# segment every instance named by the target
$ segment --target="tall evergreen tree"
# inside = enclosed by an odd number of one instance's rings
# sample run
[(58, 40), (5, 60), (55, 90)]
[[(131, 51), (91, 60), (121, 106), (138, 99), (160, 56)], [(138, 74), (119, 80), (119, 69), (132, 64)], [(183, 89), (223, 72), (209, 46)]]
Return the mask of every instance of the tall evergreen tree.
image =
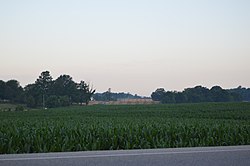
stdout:
[(44, 109), (46, 106), (46, 98), (51, 87), (53, 81), (51, 80), (53, 79), (52, 76), (51, 76), (49, 71), (45, 71), (43, 72), (42, 72), (38, 79), (37, 79), (35, 83), (37, 86), (42, 95), (42, 104)]

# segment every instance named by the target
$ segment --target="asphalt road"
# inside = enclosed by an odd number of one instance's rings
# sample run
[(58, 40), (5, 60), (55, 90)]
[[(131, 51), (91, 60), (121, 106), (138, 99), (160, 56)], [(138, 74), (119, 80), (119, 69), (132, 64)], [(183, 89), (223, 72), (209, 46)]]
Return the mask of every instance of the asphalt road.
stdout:
[(130, 150), (108, 151), (98, 151), (78, 152), (56, 153), (49, 153), (27, 154), (20, 154), (0, 155), (0, 166), (68, 166), (134, 166), (165, 166), (169, 165), (180, 166), (237, 166), (250, 166), (250, 145), (245, 146), (239, 146), (217, 147), (209, 147), (187, 148), (160, 149), (138, 150)]

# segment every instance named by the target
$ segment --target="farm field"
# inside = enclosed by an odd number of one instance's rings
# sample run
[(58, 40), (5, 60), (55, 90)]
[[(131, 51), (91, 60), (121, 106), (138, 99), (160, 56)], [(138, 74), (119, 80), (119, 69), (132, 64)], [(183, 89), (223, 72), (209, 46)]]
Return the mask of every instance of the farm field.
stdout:
[(52, 152), (98, 150), (138, 149), (181, 147), (210, 146), (250, 145), (250, 103), (202, 103), (200, 104), (173, 104), (163, 105), (159, 104), (151, 105), (105, 105), (81, 106), (68, 107), (44, 110), (34, 110), (14, 112), (15, 111), (0, 112), (0, 154), (11, 153), (27, 153)]

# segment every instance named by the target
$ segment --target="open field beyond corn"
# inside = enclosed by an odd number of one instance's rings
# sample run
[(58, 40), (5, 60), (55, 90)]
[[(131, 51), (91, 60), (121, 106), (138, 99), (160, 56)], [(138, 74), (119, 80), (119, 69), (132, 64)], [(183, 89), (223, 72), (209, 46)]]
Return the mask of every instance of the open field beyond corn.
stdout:
[(74, 151), (97, 150), (136, 149), (202, 146), (241, 145), (250, 145), (250, 103), (204, 103), (202, 104), (154, 105), (102, 105), (70, 107), (44, 110), (32, 110), (20, 112), (0, 112), (0, 154), (9, 153), (26, 153), (49, 152)]

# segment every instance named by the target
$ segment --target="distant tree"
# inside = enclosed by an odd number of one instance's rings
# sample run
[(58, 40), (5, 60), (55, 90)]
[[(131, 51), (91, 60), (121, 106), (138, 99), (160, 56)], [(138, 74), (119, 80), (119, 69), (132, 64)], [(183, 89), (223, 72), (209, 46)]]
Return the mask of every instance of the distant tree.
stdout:
[(111, 92), (105, 91), (107, 92), (99, 93), (95, 93), (93, 96), (94, 100), (99, 101), (116, 101), (122, 99), (137, 99), (146, 98), (144, 97), (138, 96), (137, 94), (133, 95), (129, 93), (120, 92), (118, 93)]
[(175, 92), (175, 102), (178, 103), (185, 103), (189, 100), (187, 100), (187, 95), (186, 97), (185, 93), (179, 92)]
[(22, 103), (23, 101), (23, 88), (22, 88), (17, 80), (10, 80), (5, 83), (5, 92), (4, 90), (5, 97), (6, 99), (11, 101), (12, 102)]
[(37, 107), (36, 106), (35, 98), (34, 97), (30, 95), (31, 96), (27, 96), (26, 99), (26, 103), (27, 107), (33, 108)]
[(37, 84), (28, 84), (28, 85), (24, 87), (25, 97), (26, 104), (30, 107), (35, 107), (42, 106), (42, 98), (43, 100), (42, 95), (42, 93)]
[(73, 81), (71, 76), (67, 75), (63, 75), (59, 76), (54, 82), (53, 87), (53, 92), (55, 95), (62, 96), (66, 96), (64, 95), (71, 97), (69, 96), (74, 95), (76, 88), (76, 83)]
[(107, 101), (107, 99), (105, 95), (105, 91), (104, 93), (95, 93), (93, 96), (94, 100), (99, 101)]
[(238, 102), (243, 100), (242, 96), (239, 94), (235, 92), (230, 92), (231, 96), (231, 101), (233, 101)]
[(42, 72), (38, 79), (37, 79), (35, 83), (37, 86), (42, 95), (43, 107), (45, 108), (46, 106), (46, 102), (45, 104), (46, 98), (51, 87), (53, 82), (52, 80), (52, 76), (51, 76), (49, 71), (45, 71), (43, 72)]
[[(236, 88), (227, 90), (231, 93), (233, 93), (234, 98), (239, 99), (240, 97), (240, 100), (246, 101), (250, 101), (250, 88), (246, 88), (241, 86), (239, 86)], [(237, 93), (238, 97), (236, 95)]]
[(48, 97), (46, 101), (46, 107), (51, 108), (59, 107), (60, 106), (60, 102), (57, 96), (56, 95), (52, 95)]
[(79, 94), (79, 97), (80, 103), (86, 103), (84, 104), (88, 105), (90, 100), (91, 100), (92, 95), (95, 93), (95, 89), (89, 87), (91, 86), (83, 81), (81, 81), (77, 86)]
[(153, 92), (151, 96), (153, 100), (158, 101), (162, 103), (184, 103), (188, 102), (189, 103), (208, 102), (221, 102), (238, 101), (242, 101), (242, 99), (240, 95), (234, 92), (238, 90), (234, 90), (233, 92), (223, 89), (219, 86), (215, 86), (213, 87), (209, 90), (208, 88), (200, 86), (197, 86), (193, 88), (188, 88), (186, 89), (182, 92), (173, 92), (167, 91), (167, 92), (162, 88), (157, 89), (155, 92)]
[(61, 75), (54, 81), (49, 71), (43, 71), (35, 82), (36, 83), (29, 84), (23, 88), (22, 88), (17, 80), (10, 80), (6, 82), (0, 80), (0, 102), (6, 100), (11, 102), (20, 103), (24, 103), (29, 107), (51, 107), (68, 106), (75, 102), (76, 103), (84, 103), (88, 105), (91, 98), (96, 91), (83, 81), (78, 84), (74, 82), (71, 76), (67, 75)]
[(205, 87), (199, 86), (197, 86), (193, 88), (189, 88), (185, 89), (183, 93), (187, 96), (188, 102), (196, 102), (194, 103), (201, 102), (207, 102), (211, 101), (211, 98), (209, 89)]
[(229, 93), (225, 90), (223, 89), (219, 86), (213, 86), (210, 90), (211, 96), (214, 102), (222, 102), (231, 101), (231, 97)]
[(59, 105), (63, 107), (65, 106), (69, 106), (71, 103), (70, 98), (67, 96), (59, 96), (58, 101), (59, 99)]
[(6, 85), (4, 81), (0, 80), (0, 100), (2, 100), (6, 99), (5, 93)]
[(70, 105), (70, 101), (68, 96), (61, 96), (51, 95), (47, 97), (46, 105), (48, 108), (63, 107), (68, 106)]
[(164, 94), (164, 95), (162, 99), (161, 101), (160, 99), (161, 103), (176, 103), (175, 98), (175, 93), (169, 91), (165, 93)]
[(152, 99), (155, 101), (162, 101), (166, 94), (166, 90), (165, 92), (164, 88), (157, 88), (159, 89), (155, 89), (157, 90), (151, 94)]

